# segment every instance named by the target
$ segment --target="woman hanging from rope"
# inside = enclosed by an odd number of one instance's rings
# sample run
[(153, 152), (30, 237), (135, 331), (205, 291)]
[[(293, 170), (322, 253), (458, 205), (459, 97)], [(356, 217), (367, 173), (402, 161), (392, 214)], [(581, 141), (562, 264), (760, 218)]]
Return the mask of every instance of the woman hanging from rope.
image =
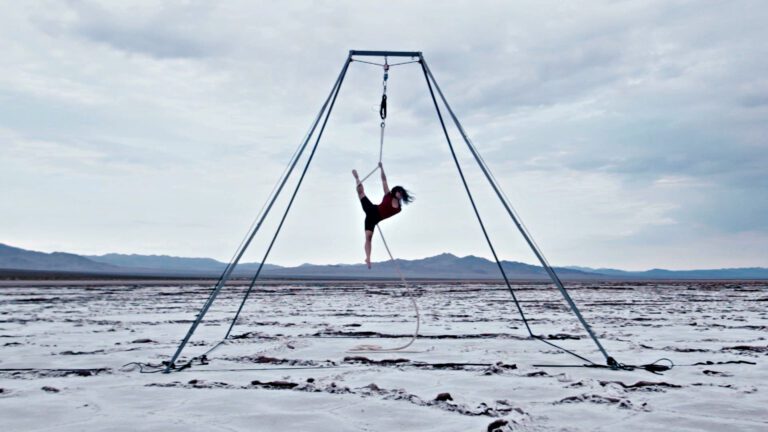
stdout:
[(365, 194), (364, 188), (359, 178), (357, 171), (353, 169), (352, 173), (356, 181), (357, 187), (357, 192), (363, 209), (366, 215), (364, 224), (365, 234), (365, 244), (364, 248), (366, 257), (365, 261), (369, 269), (371, 268), (371, 244), (374, 228), (379, 222), (392, 216), (400, 212), (403, 203), (408, 204), (412, 202), (413, 198), (406, 189), (401, 186), (396, 186), (390, 190), (387, 181), (383, 166), (380, 161), (378, 167), (381, 172), (381, 178), (384, 194), (381, 203), (378, 205), (373, 204)]

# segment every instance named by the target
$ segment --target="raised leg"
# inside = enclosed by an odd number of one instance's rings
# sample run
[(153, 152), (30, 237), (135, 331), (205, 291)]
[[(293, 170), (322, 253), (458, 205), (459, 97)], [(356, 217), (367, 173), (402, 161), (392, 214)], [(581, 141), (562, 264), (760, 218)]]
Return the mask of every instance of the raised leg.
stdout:
[(357, 171), (353, 169), (352, 172), (356, 182), (356, 188), (358, 195), (359, 199), (361, 199), (366, 196), (365, 195), (363, 184), (360, 182), (359, 177)]

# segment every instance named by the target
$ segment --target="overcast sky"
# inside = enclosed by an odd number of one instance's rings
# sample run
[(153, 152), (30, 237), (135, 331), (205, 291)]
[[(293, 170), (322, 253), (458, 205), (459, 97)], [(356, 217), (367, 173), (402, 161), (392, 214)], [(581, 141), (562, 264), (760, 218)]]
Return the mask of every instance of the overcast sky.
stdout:
[[(653, 1), (599, 2), (480, 2), (476, 1), (150, 2), (37, 1), (4, 3), (0, 17), (0, 242), (33, 250), (99, 254), (111, 252), (211, 257), (228, 261), (326, 97), (350, 49), (421, 50), (459, 118), (552, 264), (633, 269), (768, 266), (768, 5), (764, 2)], [(384, 159), (391, 185), (402, 184), (416, 195), (415, 203), (382, 225), (395, 255), (412, 259), (444, 252), (490, 256), (458, 177), (417, 64), (393, 67), (389, 84), (389, 114)], [(315, 159), (269, 260), (280, 264), (362, 262), (363, 215), (355, 194), (350, 169), (371, 170), (378, 157), (378, 111), (382, 73), (379, 67), (353, 63)], [(505, 260), (535, 261), (490, 191), (454, 130), (454, 139), (492, 236)], [(281, 201), (245, 259), (260, 258), (285, 201)], [(366, 184), (373, 201), (381, 199), (380, 185), (375, 178)], [(386, 258), (377, 239), (374, 260)]]

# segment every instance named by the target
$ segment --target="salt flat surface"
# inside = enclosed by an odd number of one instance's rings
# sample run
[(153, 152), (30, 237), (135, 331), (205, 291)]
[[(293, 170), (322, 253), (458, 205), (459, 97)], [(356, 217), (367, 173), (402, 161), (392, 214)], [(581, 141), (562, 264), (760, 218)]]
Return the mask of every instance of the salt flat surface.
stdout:
[[(0, 289), (0, 422), (3, 431), (191, 431), (277, 431), (486, 431), (493, 422), (502, 431), (656, 431), (768, 431), (767, 381), (768, 287), (763, 283), (684, 282), (633, 284), (570, 284), (572, 295), (608, 349), (620, 362), (641, 365), (665, 356), (680, 365), (660, 376), (644, 371), (540, 367), (536, 364), (566, 365), (584, 363), (528, 336), (505, 287), (493, 284), (425, 284), (417, 286), (417, 300), (422, 312), (421, 337), (403, 353), (354, 353), (348, 351), (363, 343), (390, 347), (404, 343), (414, 328), (413, 308), (398, 285), (353, 282), (277, 284), (258, 287), (251, 296), (231, 340), (210, 354), (210, 364), (170, 374), (146, 373), (122, 365), (132, 362), (158, 363), (170, 357), (211, 288), (188, 283), (180, 286), (74, 284), (69, 286), (5, 286)], [(534, 331), (593, 360), (603, 359), (553, 287), (543, 285), (515, 285)], [(190, 344), (182, 360), (202, 354), (222, 339), (245, 288), (238, 286), (223, 292)], [(54, 370), (71, 368), (96, 369), (79, 373)], [(439, 393), (450, 393), (451, 400), (435, 401)]]

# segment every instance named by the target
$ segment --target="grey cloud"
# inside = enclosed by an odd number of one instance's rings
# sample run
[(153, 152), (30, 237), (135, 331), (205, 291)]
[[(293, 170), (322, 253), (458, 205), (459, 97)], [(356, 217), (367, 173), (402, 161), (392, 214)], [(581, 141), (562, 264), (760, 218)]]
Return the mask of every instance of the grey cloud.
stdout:
[(740, 100), (743, 106), (750, 108), (760, 108), (768, 106), (768, 91), (756, 91), (752, 93), (742, 96)]
[(681, 196), (680, 200), (684, 200), (687, 204), (673, 213), (675, 218), (682, 221), (696, 221), (712, 230), (730, 232), (761, 231), (768, 231), (768, 220), (765, 216), (768, 212), (768, 199), (765, 194), (765, 188), (726, 188), (718, 186), (712, 186), (699, 191), (700, 196), (693, 200), (688, 197)]
[(123, 52), (141, 54), (160, 59), (189, 58), (197, 58), (221, 55), (226, 51), (226, 44), (216, 38), (214, 34), (208, 31), (206, 18), (212, 6), (202, 3), (193, 3), (185, 8), (167, 6), (149, 15), (135, 15), (128, 11), (110, 11), (98, 4), (87, 1), (70, 1), (70, 6), (77, 18), (74, 22), (61, 24), (66, 30), (94, 43), (105, 44)]
[(108, 44), (117, 49), (128, 52), (140, 53), (159, 58), (171, 58), (204, 57), (215, 54), (220, 48), (213, 44), (208, 44), (190, 39), (184, 35), (170, 33), (166, 30), (156, 29), (151, 25), (135, 28), (122, 28), (114, 26), (109, 23), (89, 22), (79, 26), (75, 31), (80, 35), (95, 42)]

